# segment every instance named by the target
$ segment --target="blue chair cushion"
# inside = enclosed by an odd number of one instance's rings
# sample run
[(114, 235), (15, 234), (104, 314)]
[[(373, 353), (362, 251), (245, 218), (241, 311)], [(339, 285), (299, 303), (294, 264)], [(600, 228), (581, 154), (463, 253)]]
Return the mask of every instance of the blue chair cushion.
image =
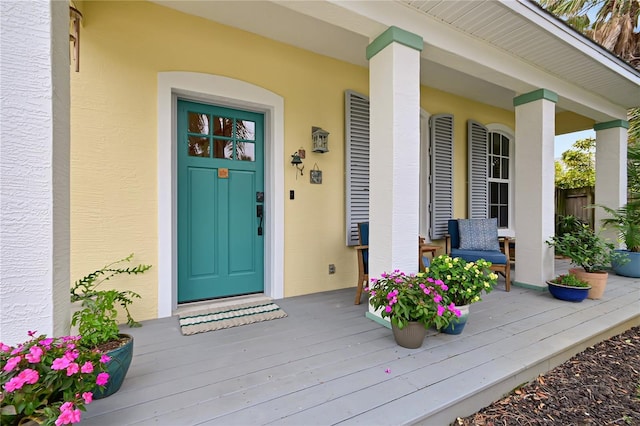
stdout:
[(478, 250), (499, 251), (498, 230), (496, 217), (487, 219), (459, 219), (458, 224), (460, 239), (460, 243), (458, 248), (465, 250)]
[(450, 255), (452, 258), (459, 257), (463, 259), (468, 262), (474, 262), (479, 259), (483, 259), (492, 263), (493, 264), (501, 264), (503, 265), (507, 263), (506, 255), (499, 250), (471, 250), (455, 249), (451, 249)]

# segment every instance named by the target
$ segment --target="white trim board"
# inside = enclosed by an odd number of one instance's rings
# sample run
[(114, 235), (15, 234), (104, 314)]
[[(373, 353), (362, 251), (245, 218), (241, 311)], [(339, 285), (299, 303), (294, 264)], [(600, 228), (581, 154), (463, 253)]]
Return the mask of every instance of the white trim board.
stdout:
[(284, 159), (284, 98), (270, 91), (249, 83), (222, 76), (199, 73), (179, 72), (158, 72), (158, 102), (157, 131), (158, 157), (157, 161), (158, 179), (158, 297), (157, 317), (161, 318), (173, 315), (177, 308), (177, 168), (176, 137), (176, 106), (178, 97), (225, 106), (264, 113), (265, 118), (265, 203), (267, 207), (265, 217), (265, 259), (264, 294), (274, 299), (284, 297)]

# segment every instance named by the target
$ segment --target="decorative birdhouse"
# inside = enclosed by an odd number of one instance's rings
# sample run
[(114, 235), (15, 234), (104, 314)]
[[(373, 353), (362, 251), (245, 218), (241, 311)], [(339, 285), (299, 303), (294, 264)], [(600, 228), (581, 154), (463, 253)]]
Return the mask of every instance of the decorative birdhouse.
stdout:
[(328, 152), (328, 137), (329, 133), (321, 128), (317, 127), (312, 127), (312, 133), (313, 147), (312, 151), (322, 153)]

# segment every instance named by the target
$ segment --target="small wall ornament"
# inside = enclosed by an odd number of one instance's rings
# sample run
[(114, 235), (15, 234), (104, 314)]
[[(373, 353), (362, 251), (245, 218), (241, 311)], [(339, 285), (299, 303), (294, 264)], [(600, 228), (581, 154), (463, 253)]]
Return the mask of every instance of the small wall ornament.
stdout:
[(323, 153), (328, 152), (328, 136), (330, 133), (318, 127), (312, 127), (313, 152)]
[(313, 184), (322, 184), (322, 172), (319, 168), (317, 164), (318, 163), (315, 163), (313, 168), (310, 172), (310, 183)]

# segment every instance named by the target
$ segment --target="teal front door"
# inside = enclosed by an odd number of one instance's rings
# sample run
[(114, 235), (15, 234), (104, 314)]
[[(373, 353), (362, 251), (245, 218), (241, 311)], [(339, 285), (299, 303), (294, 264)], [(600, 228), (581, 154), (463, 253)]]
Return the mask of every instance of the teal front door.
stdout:
[(259, 292), (264, 291), (263, 274), (263, 262), (264, 204), (263, 167), (264, 118), (262, 114), (179, 100), (177, 121), (178, 177), (178, 303)]

